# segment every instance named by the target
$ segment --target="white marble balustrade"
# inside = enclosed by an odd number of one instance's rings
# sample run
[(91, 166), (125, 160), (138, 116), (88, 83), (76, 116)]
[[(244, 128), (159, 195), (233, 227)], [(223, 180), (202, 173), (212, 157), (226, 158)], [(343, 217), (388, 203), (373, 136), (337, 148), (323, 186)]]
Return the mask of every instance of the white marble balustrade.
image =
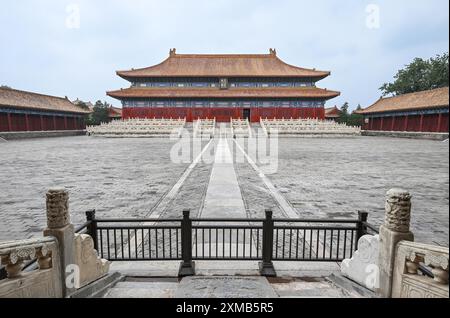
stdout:
[(154, 118), (150, 119), (144, 118), (131, 118), (133, 119), (118, 120), (107, 123), (103, 123), (98, 126), (87, 126), (87, 134), (93, 136), (116, 137), (125, 136), (129, 137), (138, 136), (146, 136), (150, 137), (155, 136), (166, 136), (175, 135), (180, 136), (182, 131), (186, 124), (186, 118), (172, 119), (173, 118), (165, 119), (166, 118), (160, 119)]
[(260, 120), (263, 131), (268, 135), (277, 133), (279, 135), (356, 135), (361, 135), (361, 127), (349, 126), (344, 123), (338, 123), (333, 121), (329, 121), (316, 119), (274, 119), (260, 119)]

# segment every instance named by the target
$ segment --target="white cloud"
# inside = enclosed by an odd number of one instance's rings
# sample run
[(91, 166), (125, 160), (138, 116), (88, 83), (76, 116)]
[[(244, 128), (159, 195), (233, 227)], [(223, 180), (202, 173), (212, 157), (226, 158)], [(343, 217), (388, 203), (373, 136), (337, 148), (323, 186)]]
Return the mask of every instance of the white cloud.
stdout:
[[(448, 50), (448, 2), (440, 0), (421, 1), (357, 0), (342, 1), (322, 0), (311, 1), (281, 0), (197, 0), (185, 1), (103, 0), (25, 1), (5, 2), (0, 13), (0, 39), (7, 48), (0, 51), (0, 82), (18, 88), (92, 100), (107, 99), (105, 91), (123, 87), (128, 84), (115, 75), (115, 70), (147, 66), (161, 62), (167, 56), (169, 48), (176, 47), (179, 52), (212, 53), (266, 53), (270, 47), (276, 47), (279, 55), (288, 63), (332, 71), (331, 77), (319, 83), (320, 86), (342, 91), (342, 96), (329, 102), (340, 104), (348, 100), (353, 107), (360, 103), (367, 106), (381, 95), (377, 88), (383, 83), (390, 80), (397, 70), (416, 56), (428, 57)], [(372, 3), (380, 5), (380, 29), (367, 29), (366, 24), (366, 6)], [(69, 29), (64, 25), (67, 17), (66, 6), (74, 3), (80, 7), (80, 29)]]

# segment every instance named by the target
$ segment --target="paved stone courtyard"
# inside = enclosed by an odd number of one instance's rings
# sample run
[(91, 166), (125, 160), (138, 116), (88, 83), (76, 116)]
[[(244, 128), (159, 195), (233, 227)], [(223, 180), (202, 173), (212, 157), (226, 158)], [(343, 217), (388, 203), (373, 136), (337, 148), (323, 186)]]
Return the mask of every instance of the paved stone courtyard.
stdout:
[(355, 217), (357, 209), (369, 212), (369, 221), (377, 225), (383, 222), (385, 192), (392, 188), (400, 187), (410, 191), (412, 198), (412, 229), (417, 241), (448, 246), (449, 238), (449, 142), (373, 137), (362, 137), (350, 139), (319, 139), (315, 140), (301, 139), (294, 140), (280, 139), (280, 156), (278, 173), (270, 177), (277, 187), (304, 217)]
[[(213, 164), (201, 162), (190, 173), (167, 205), (162, 204), (170, 191), (188, 169), (189, 163), (174, 164), (170, 159), (170, 151), (175, 142), (167, 139), (109, 139), (82, 137), (59, 138), (4, 142), (0, 143), (0, 214), (0, 240), (17, 239), (39, 235), (45, 225), (45, 192), (52, 186), (65, 186), (70, 191), (70, 207), (74, 223), (83, 223), (85, 210), (96, 208), (99, 216), (118, 217), (146, 217), (157, 211), (159, 216), (180, 217), (183, 208), (191, 208), (195, 217), (203, 207), (203, 200), (206, 195)], [(267, 176), (269, 180), (301, 217), (355, 217), (357, 209), (371, 212), (369, 220), (377, 225), (382, 222), (385, 192), (390, 188), (399, 186), (408, 189), (413, 195), (413, 230), (418, 241), (448, 246), (449, 164), (448, 143), (432, 141), (366, 137), (346, 139), (279, 139), (279, 168), (277, 173)], [(282, 216), (276, 200), (271, 196), (267, 186), (249, 164), (244, 162), (235, 164), (236, 177), (239, 184), (247, 215), (251, 217), (262, 217), (264, 208), (273, 207), (275, 216)]]

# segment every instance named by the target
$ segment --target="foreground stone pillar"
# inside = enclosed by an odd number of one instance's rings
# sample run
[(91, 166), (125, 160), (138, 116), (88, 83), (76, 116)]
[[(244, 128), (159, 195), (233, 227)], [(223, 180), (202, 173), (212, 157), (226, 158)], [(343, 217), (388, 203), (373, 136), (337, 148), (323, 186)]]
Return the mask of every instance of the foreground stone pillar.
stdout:
[(400, 189), (392, 189), (387, 192), (385, 207), (385, 218), (384, 223), (380, 228), (379, 266), (380, 280), (380, 284), (377, 293), (382, 297), (390, 298), (392, 294), (393, 275), (395, 262), (396, 247), (399, 242), (403, 240), (408, 241), (414, 241), (413, 233), (410, 232), (411, 204), (411, 196), (407, 191)]
[(67, 191), (63, 188), (53, 188), (48, 191), (46, 195), (47, 221), (47, 227), (44, 231), (44, 236), (50, 236), (55, 237), (58, 241), (60, 253), (61, 271), (61, 277), (63, 286), (64, 296), (68, 295), (65, 286), (66, 276), (66, 272), (65, 272), (67, 265), (74, 264), (74, 251), (73, 247), (74, 237), (74, 227), (70, 222), (70, 216), (68, 206), (68, 200), (69, 196)]

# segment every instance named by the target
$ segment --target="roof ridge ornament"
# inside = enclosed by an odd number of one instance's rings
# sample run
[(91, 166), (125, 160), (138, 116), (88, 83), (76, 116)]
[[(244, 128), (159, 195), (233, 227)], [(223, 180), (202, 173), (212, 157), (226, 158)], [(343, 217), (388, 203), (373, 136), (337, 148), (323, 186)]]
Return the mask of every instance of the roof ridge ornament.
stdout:
[(172, 48), (171, 50), (170, 48), (169, 55), (171, 56), (175, 56), (176, 54), (176, 48)]
[(269, 49), (270, 55), (276, 56), (277, 54), (277, 53), (275, 48), (271, 48)]

